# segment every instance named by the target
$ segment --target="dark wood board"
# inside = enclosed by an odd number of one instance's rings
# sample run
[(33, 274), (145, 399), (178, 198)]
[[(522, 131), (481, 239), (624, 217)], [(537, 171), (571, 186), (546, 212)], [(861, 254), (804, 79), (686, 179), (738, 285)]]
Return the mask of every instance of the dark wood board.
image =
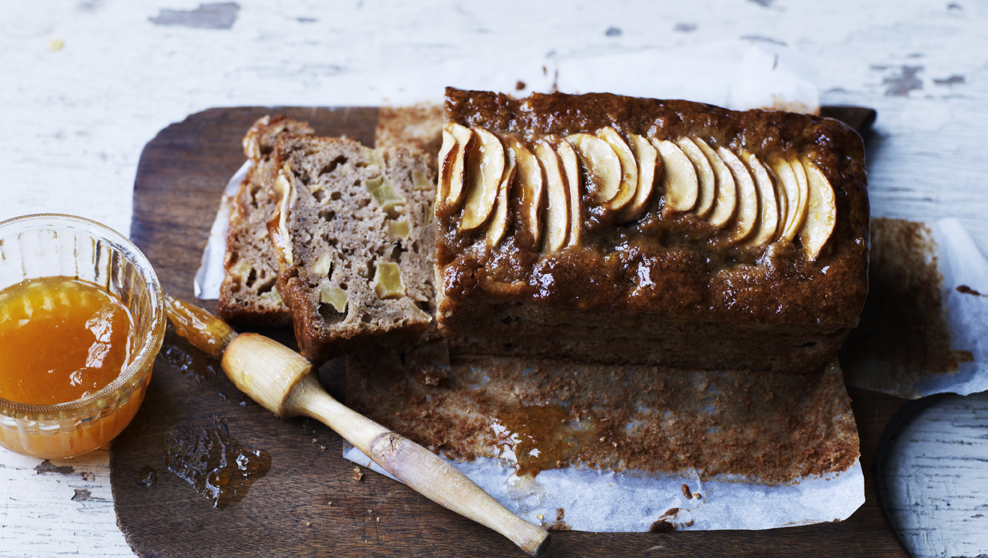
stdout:
[[(342, 439), (322, 424), (306, 419), (280, 420), (242, 396), (209, 359), (169, 332), (164, 345), (171, 358), (158, 357), (146, 399), (136, 419), (111, 447), (111, 482), (118, 523), (132, 548), (141, 556), (520, 556), (524, 554), (504, 538), (434, 504), (400, 484), (368, 471), (359, 482), (353, 479), (354, 465), (341, 457)], [(257, 117), (276, 111), (311, 123), (321, 135), (346, 135), (371, 145), (378, 113), (375, 108), (256, 108), (207, 109), (163, 130), (144, 148), (136, 177), (131, 237), (151, 260), (167, 292), (192, 301), (192, 282), (224, 185), (244, 160), (240, 145), (243, 134)], [(849, 389), (861, 439), (867, 502), (846, 522), (774, 530), (613, 534), (556, 531), (546, 556), (817, 556), (906, 557), (883, 517), (875, 490), (874, 464), (880, 435), (903, 400), (864, 391)], [(271, 454), (271, 468), (239, 502), (219, 510), (166, 467), (164, 443), (171, 429), (198, 425), (222, 428), (249, 450), (265, 450)], [(343, 371), (339, 363), (329, 363), (319, 373), (331, 394), (343, 400)], [(147, 466), (158, 471), (158, 482), (148, 487), (140, 481)], [(177, 356), (188, 355), (187, 366), (176, 365)]]

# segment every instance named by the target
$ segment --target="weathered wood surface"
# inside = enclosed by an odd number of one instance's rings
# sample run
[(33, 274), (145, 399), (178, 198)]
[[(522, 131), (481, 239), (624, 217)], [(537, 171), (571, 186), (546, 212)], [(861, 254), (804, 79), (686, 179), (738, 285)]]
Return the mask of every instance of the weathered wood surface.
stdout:
[[(548, 83), (557, 60), (645, 50), (668, 51), (721, 41), (741, 47), (752, 42), (779, 42), (816, 60), (822, 103), (876, 107), (880, 115), (869, 149), (870, 192), (874, 214), (910, 218), (959, 217), (984, 253), (988, 251), (988, 188), (983, 188), (988, 166), (980, 145), (988, 133), (988, 44), (982, 37), (988, 25), (988, 9), (971, 1), (798, 2), (791, 0), (596, 3), (570, 2), (535, 4), (515, 0), (491, 6), (453, 1), (379, 5), (246, 0), (202, 6), (195, 0), (108, 2), (104, 0), (66, 0), (57, 3), (5, 2), (0, 5), (0, 101), (7, 109), (0, 130), (0, 218), (45, 211), (69, 212), (96, 219), (124, 232), (130, 230), (133, 181), (142, 147), (163, 128), (207, 107), (261, 105), (328, 106), (373, 105), (435, 99), (445, 84), (512, 90), (519, 79), (536, 88)], [(133, 555), (116, 526), (109, 486), (108, 451), (49, 465), (0, 450), (0, 556)], [(922, 480), (925, 488), (912, 493), (909, 543), (917, 556), (947, 555), (940, 532), (953, 541), (976, 541), (949, 552), (972, 556), (988, 552), (986, 515), (978, 508), (966, 517), (934, 512), (962, 494), (970, 501), (988, 501), (988, 472), (968, 456), (988, 457), (988, 440), (967, 434), (988, 427), (988, 397), (968, 397), (963, 406), (945, 405), (941, 419), (922, 423), (920, 435), (904, 440), (903, 452), (935, 459), (937, 475), (917, 475), (914, 461), (894, 474), (907, 488)], [(57, 467), (73, 467), (72, 473), (59, 473)], [(647, 76), (658, 82), (672, 76)]]

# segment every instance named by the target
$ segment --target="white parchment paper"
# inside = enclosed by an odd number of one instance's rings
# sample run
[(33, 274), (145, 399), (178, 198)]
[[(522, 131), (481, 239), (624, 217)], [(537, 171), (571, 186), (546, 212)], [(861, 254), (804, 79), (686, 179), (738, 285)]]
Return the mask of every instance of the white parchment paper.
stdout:
[[(949, 330), (949, 351), (969, 353), (971, 360), (957, 364), (957, 370), (952, 372), (939, 369), (912, 369), (906, 374), (898, 374), (895, 369), (904, 367), (902, 361), (891, 356), (886, 358), (881, 351), (867, 352), (868, 337), (855, 338), (854, 342), (865, 348), (864, 358), (849, 358), (842, 354), (842, 365), (848, 385), (868, 389), (906, 398), (915, 398), (940, 393), (954, 393), (963, 395), (988, 390), (988, 295), (988, 263), (959, 221), (955, 219), (944, 219), (939, 221), (919, 222), (926, 258), (924, 264), (935, 265), (942, 282), (938, 285), (942, 308), (941, 313)], [(918, 323), (908, 325), (919, 330), (931, 330), (938, 324), (922, 322), (923, 316), (917, 316)], [(881, 244), (873, 243), (873, 262), (875, 251), (885, 249)], [(882, 287), (872, 282), (872, 296)], [(854, 331), (851, 336), (861, 335), (861, 331)]]
[[(534, 524), (554, 524), (559, 509), (565, 510), (562, 522), (572, 530), (598, 532), (648, 532), (656, 520), (665, 520), (675, 530), (756, 530), (844, 520), (864, 503), (863, 475), (859, 461), (844, 473), (806, 478), (792, 485), (772, 486), (740, 482), (712, 481), (702, 482), (690, 476), (661, 476), (631, 472), (570, 468), (543, 471), (534, 478), (515, 476), (513, 465), (482, 458), (470, 462), (450, 461), (453, 465), (510, 510)], [(356, 448), (348, 445), (344, 451), (345, 459), (393, 478)], [(684, 483), (695, 496), (687, 500), (682, 489)]]

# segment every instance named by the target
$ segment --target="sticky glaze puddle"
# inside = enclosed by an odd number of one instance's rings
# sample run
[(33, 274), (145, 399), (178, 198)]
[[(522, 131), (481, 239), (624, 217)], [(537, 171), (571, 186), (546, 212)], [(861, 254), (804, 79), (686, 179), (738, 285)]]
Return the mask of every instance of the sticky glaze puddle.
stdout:
[[(207, 427), (175, 427), (166, 434), (163, 444), (166, 456), (167, 469), (187, 482), (202, 496), (212, 502), (213, 508), (222, 509), (241, 501), (248, 493), (252, 484), (266, 475), (271, 465), (271, 456), (266, 450), (249, 450), (234, 439), (230, 437), (225, 424), (220, 423)], [(152, 484), (156, 475), (150, 475)]]

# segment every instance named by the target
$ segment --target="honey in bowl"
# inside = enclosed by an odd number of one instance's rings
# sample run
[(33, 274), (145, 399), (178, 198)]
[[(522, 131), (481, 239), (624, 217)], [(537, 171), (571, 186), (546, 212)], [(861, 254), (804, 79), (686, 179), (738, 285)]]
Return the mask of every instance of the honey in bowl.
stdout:
[(0, 221), (0, 336), (0, 447), (29, 456), (52, 459), (78, 456), (107, 444), (129, 424), (141, 405), (151, 377), (154, 360), (161, 346), (165, 328), (163, 292), (150, 263), (133, 243), (112, 229), (87, 219), (67, 215), (39, 214)]
[(129, 364), (131, 356), (130, 334), (133, 320), (127, 307), (118, 299), (93, 284), (67, 277), (45, 277), (25, 281), (0, 292), (0, 397), (12, 402), (35, 405), (52, 405), (73, 401), (94, 393), (112, 383)]

